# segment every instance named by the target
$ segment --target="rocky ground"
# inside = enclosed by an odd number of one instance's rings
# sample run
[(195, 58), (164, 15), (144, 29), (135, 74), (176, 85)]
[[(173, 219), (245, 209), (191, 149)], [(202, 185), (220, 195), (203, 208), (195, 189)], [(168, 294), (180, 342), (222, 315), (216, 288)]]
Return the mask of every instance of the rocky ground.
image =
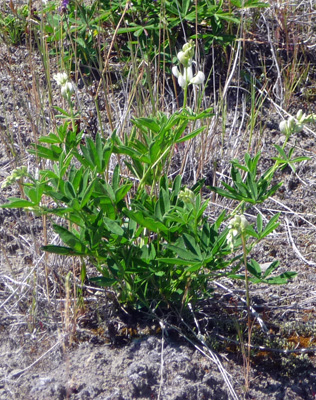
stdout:
[[(43, 254), (39, 249), (46, 239), (51, 243), (57, 239), (41, 218), (15, 209), (0, 209), (0, 399), (47, 400), (128, 400), (141, 399), (186, 400), (243, 398), (256, 399), (316, 399), (316, 321), (315, 317), (316, 285), (316, 175), (315, 126), (311, 126), (292, 139), (298, 155), (308, 155), (310, 160), (301, 164), (295, 175), (290, 169), (284, 170), (279, 177), (284, 183), (280, 191), (260, 209), (266, 219), (280, 211), (282, 215), (280, 228), (259, 247), (256, 255), (261, 264), (279, 258), (281, 266), (278, 272), (295, 271), (299, 274), (286, 286), (250, 285), (254, 319), (251, 360), (249, 375), (250, 389), (245, 393), (245, 372), (242, 353), (244, 348), (247, 316), (243, 301), (245, 294), (243, 283), (238, 283), (225, 279), (214, 284), (214, 297), (185, 314), (188, 325), (171, 315), (160, 316), (160, 320), (150, 315), (133, 312), (118, 306), (112, 293), (86, 283), (80, 296), (74, 299), (72, 285), (67, 285), (66, 276), (69, 271), (79, 277), (78, 267), (73, 261)], [(26, 152), (30, 144), (51, 128), (51, 107), (45, 90), (47, 83), (39, 53), (25, 44), (16, 47), (0, 43), (0, 185), (16, 166), (25, 165), (34, 171), (37, 167), (37, 160)], [(278, 128), (280, 114), (273, 102), (266, 101), (259, 112), (264, 128), (260, 143), (265, 160), (275, 155), (273, 145), (283, 140)], [(93, 100), (89, 93), (92, 89), (83, 85), (78, 90), (78, 100), (86, 117), (82, 123), (87, 135), (96, 130)], [(313, 110), (313, 99), (297, 91), (289, 108), (292, 113), (301, 108), (308, 112)], [(8, 197), (21, 195), (17, 186), (0, 190), (0, 203), (5, 203)], [(228, 130), (236, 121), (235, 109), (228, 112), (226, 125)], [(226, 142), (222, 168), (233, 153)], [(238, 142), (238, 123), (229, 140)], [(195, 315), (205, 342), (196, 336), (197, 330)], [(211, 159), (204, 172), (208, 176), (207, 168), (213, 163)], [(232, 88), (232, 101), (237, 98)], [(243, 144), (238, 151), (245, 151)]]

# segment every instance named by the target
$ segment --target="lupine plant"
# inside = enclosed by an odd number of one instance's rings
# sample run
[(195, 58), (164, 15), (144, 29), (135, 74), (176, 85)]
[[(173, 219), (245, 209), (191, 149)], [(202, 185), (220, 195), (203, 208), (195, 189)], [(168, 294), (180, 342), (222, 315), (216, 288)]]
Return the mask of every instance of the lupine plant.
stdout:
[[(55, 132), (40, 138), (29, 152), (52, 162), (52, 168), (41, 169), (37, 178), (24, 167), (16, 171), (4, 182), (4, 186), (17, 182), (23, 187), (25, 198), (10, 198), (3, 208), (23, 208), (27, 211), (50, 216), (53, 228), (59, 235), (63, 245), (49, 245), (42, 247), (44, 251), (81, 258), (82, 279), (86, 279), (86, 263), (92, 264), (100, 275), (88, 278), (99, 285), (112, 287), (117, 291), (120, 301), (136, 307), (150, 307), (183, 306), (188, 302), (195, 302), (212, 294), (212, 280), (225, 276), (246, 280), (248, 305), (249, 301), (248, 282), (276, 284), (284, 284), (296, 274), (289, 271), (278, 276), (272, 275), (279, 264), (276, 260), (262, 273), (259, 263), (248, 256), (258, 243), (277, 228), (279, 215), (275, 215), (264, 227), (260, 213), (254, 226), (250, 225), (243, 214), (248, 205), (254, 205), (263, 202), (277, 191), (282, 183), (271, 184), (274, 173), (279, 169), (307, 158), (292, 158), (292, 149), (287, 156), (284, 148), (291, 135), (301, 129), (305, 123), (315, 119), (299, 112), (296, 119), (291, 118), (280, 124), (280, 129), (286, 136), (283, 147), (275, 146), (281, 156), (276, 158), (273, 166), (258, 176), (257, 170), (260, 154), (252, 158), (249, 154), (245, 154), (245, 166), (236, 160), (232, 161), (232, 186), (223, 182), (224, 189), (211, 187), (218, 194), (237, 201), (238, 205), (232, 215), (222, 212), (212, 224), (204, 214), (209, 202), (200, 195), (205, 181), (200, 181), (190, 188), (183, 185), (181, 175), (168, 179), (168, 161), (172, 156), (173, 147), (177, 144), (191, 139), (204, 130), (203, 126), (190, 132), (190, 121), (196, 121), (211, 116), (211, 110), (196, 114), (186, 107), (170, 116), (161, 113), (153, 118), (140, 118), (133, 120), (134, 130), (124, 143), (114, 132), (107, 140), (97, 133), (95, 140), (86, 137), (86, 144), (81, 143), (81, 133), (76, 131), (74, 107), (72, 96), (75, 89), (65, 72), (53, 76), (68, 102), (70, 112), (56, 107), (64, 121)], [(190, 42), (184, 45), (178, 56), (182, 70), (175, 67), (173, 71), (184, 91), (192, 84), (202, 84), (205, 76), (200, 70), (193, 78), (192, 69), (194, 45)], [(113, 168), (111, 160), (115, 154), (123, 157), (125, 165), (129, 170), (129, 175), (122, 174), (123, 165), (118, 163)], [(54, 221), (54, 215), (67, 222), (57, 225)], [(53, 201), (53, 206), (47, 207), (47, 198)]]

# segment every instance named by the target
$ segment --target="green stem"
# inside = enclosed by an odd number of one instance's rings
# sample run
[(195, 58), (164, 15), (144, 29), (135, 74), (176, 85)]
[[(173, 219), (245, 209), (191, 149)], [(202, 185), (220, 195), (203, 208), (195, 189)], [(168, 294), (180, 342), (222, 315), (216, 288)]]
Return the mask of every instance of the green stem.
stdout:
[(246, 297), (247, 310), (248, 320), (248, 338), (247, 355), (246, 362), (245, 379), (245, 383), (246, 391), (250, 390), (249, 389), (249, 378), (250, 360), (250, 356), (251, 334), (251, 315), (250, 304), (249, 283), (249, 279), (247, 265), (247, 257), (246, 240), (245, 235), (242, 231), (241, 235), (243, 252), (243, 256), (245, 268), (245, 275)]
[(71, 94), (69, 93), (67, 93), (67, 100), (69, 105), (70, 111), (71, 120), (72, 126), (72, 131), (75, 132), (76, 132), (75, 129), (76, 131), (75, 119), (73, 109), (73, 104), (71, 100)]
[(186, 83), (186, 86), (184, 88), (184, 96), (183, 105), (183, 109), (185, 109), (187, 105), (187, 96), (188, 90), (188, 86)]

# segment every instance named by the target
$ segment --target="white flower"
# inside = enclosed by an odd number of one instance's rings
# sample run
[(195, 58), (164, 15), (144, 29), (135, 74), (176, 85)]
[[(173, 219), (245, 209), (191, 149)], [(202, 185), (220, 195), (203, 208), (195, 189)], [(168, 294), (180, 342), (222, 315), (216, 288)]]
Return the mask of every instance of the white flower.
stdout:
[(177, 78), (179, 77), (180, 73), (177, 66), (174, 66), (172, 69), (172, 71), (173, 75)]
[(74, 92), (74, 87), (72, 83), (69, 80), (67, 73), (63, 72), (62, 73), (58, 73), (53, 76), (53, 77), (59, 86), (61, 86), (61, 90), (62, 96), (66, 98)]
[(286, 134), (288, 130), (288, 125), (286, 120), (282, 120), (279, 125), (280, 132)]
[(204, 80), (205, 80), (205, 76), (203, 72), (202, 71), (198, 71), (198, 72), (190, 81), (191, 84), (203, 84)]
[(61, 91), (62, 94), (65, 98), (68, 94), (72, 94), (74, 91), (74, 87), (72, 83), (70, 82), (66, 82), (63, 86), (62, 84)]
[(298, 120), (297, 122), (293, 116), (289, 116), (288, 120), (284, 120), (280, 122), (279, 126), (280, 132), (288, 136), (293, 133), (297, 133), (301, 131), (303, 129), (303, 125), (306, 120), (306, 115), (299, 112), (297, 116), (298, 116)]
[(57, 84), (61, 86), (65, 85), (68, 81), (68, 78), (67, 73), (63, 72), (64, 73), (58, 73), (53, 76), (53, 77), (57, 83)]
[(180, 72), (178, 68), (175, 65), (172, 69), (172, 72), (175, 77), (178, 78), (178, 82), (179, 86), (183, 88), (189, 85), (190, 84), (201, 84), (205, 81), (205, 76), (203, 72), (199, 71), (193, 78), (193, 73), (192, 68), (191, 66), (185, 67), (183, 69), (183, 73)]

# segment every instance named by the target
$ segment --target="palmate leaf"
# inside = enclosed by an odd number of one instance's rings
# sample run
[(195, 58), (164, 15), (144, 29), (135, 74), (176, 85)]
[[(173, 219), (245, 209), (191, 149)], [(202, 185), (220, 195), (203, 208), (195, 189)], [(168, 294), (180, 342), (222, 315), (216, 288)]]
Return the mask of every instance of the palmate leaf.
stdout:
[(258, 197), (258, 192), (257, 183), (255, 182), (254, 181), (250, 173), (249, 173), (246, 180), (248, 188), (250, 189), (250, 192), (253, 200), (256, 201)]
[[(298, 273), (290, 271), (281, 274), (275, 277), (267, 278), (268, 279), (262, 278), (250, 277), (248, 278), (250, 282), (257, 283), (261, 283), (277, 285), (282, 285), (288, 283), (290, 279), (294, 278), (297, 274)], [(238, 279), (245, 280), (245, 275), (237, 274), (228, 274), (229, 277), (233, 279)]]
[(255, 277), (261, 279), (261, 275), (262, 273), (260, 265), (258, 262), (252, 259), (247, 264), (247, 270)]
[(258, 212), (257, 219), (257, 230), (259, 234), (261, 233), (263, 228), (263, 224), (262, 215), (259, 213)]
[(176, 254), (184, 261), (194, 263), (199, 262), (201, 261), (200, 257), (196, 254), (191, 252), (191, 251), (184, 248), (183, 245), (178, 246), (176, 245), (168, 244), (166, 248), (172, 251)]
[(212, 186), (207, 186), (207, 188), (221, 196), (235, 200), (239, 200), (242, 201), (243, 199), (243, 197), (238, 195), (238, 193), (232, 188), (230, 188), (230, 191), (220, 188)]
[(145, 155), (129, 147), (122, 145), (123, 146), (115, 147), (113, 149), (113, 153), (118, 154), (124, 154), (129, 156), (134, 160), (138, 161), (140, 160), (146, 163), (150, 164), (151, 162), (151, 160), (149, 156), (147, 155)]
[(269, 278), (268, 279), (264, 279), (264, 283), (272, 284), (276, 284), (279, 285), (288, 283), (288, 281), (298, 275), (297, 274), (297, 273), (292, 271), (288, 271), (288, 272), (283, 273), (278, 276)]
[(115, 193), (116, 204), (117, 203), (118, 203), (125, 198), (125, 197), (130, 190), (133, 186), (132, 182), (127, 184), (123, 185), (118, 188)]
[(279, 182), (279, 183), (273, 186), (272, 187), (272, 188), (267, 191), (269, 192), (265, 192), (267, 193), (262, 197), (261, 202), (274, 195), (279, 188), (283, 185), (283, 182)]
[(94, 189), (95, 183), (97, 181), (93, 180), (86, 189), (82, 198), (80, 202), (80, 207), (82, 208), (88, 203), (91, 198)]
[(187, 249), (197, 258), (200, 260), (202, 260), (202, 255), (200, 249), (200, 247), (196, 242), (195, 238), (189, 234), (183, 233), (183, 234), (182, 238), (186, 248)]

